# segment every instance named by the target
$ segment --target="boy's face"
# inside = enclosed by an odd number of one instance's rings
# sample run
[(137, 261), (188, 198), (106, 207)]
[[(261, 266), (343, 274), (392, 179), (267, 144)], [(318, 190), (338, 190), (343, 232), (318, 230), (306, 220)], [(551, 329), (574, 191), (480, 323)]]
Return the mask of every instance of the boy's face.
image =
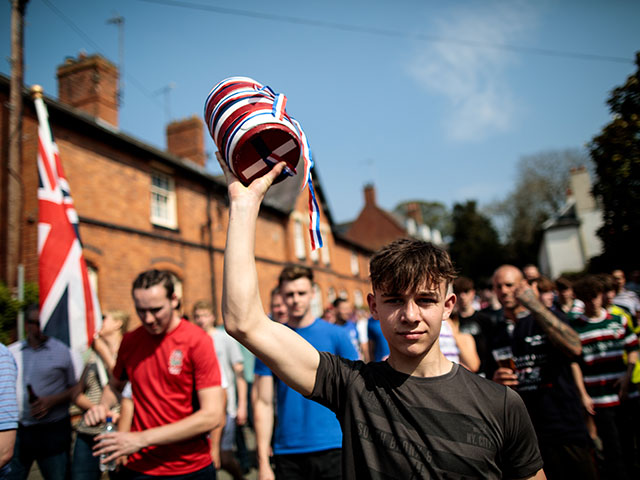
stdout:
[(430, 351), (434, 343), (438, 339), (442, 321), (449, 317), (457, 298), (453, 293), (446, 295), (447, 288), (444, 281), (437, 286), (424, 286), (412, 292), (397, 292), (375, 291), (367, 297), (372, 317), (379, 321), (383, 334), (387, 340), (391, 352), (391, 356), (409, 358), (414, 358), (423, 356)]
[(193, 318), (194, 323), (206, 331), (210, 329), (214, 326), (215, 322), (215, 317), (211, 311), (207, 308), (201, 309), (199, 308), (195, 310)]
[(353, 315), (353, 311), (351, 307), (350, 303), (345, 301), (340, 303), (337, 308), (336, 311), (337, 318), (344, 323), (350, 320)]
[(168, 330), (174, 316), (174, 310), (177, 306), (178, 302), (177, 298), (174, 293), (171, 299), (167, 297), (167, 291), (163, 285), (154, 285), (149, 288), (141, 288), (133, 290), (133, 299), (137, 313), (145, 329), (152, 335), (162, 335)]
[(554, 295), (554, 291), (548, 291), (544, 292), (539, 292), (539, 297), (541, 302), (545, 307), (550, 308), (553, 306)]
[(611, 273), (616, 282), (618, 290), (619, 292), (625, 285), (626, 280), (625, 277), (624, 272), (621, 270), (615, 270)]
[(107, 335), (120, 330), (122, 327), (122, 322), (114, 318), (111, 314), (108, 313), (104, 315), (102, 325), (100, 330), (100, 334)]
[(603, 306), (603, 293), (597, 295), (594, 298), (584, 302), (585, 306), (585, 313), (589, 316), (595, 317), (595, 316), (599, 315)]
[(617, 292), (616, 292), (615, 288), (611, 290), (607, 290), (604, 295), (603, 298), (604, 303), (608, 306), (612, 304)]
[(562, 303), (565, 304), (572, 302), (574, 298), (574, 293), (572, 288), (568, 287), (563, 290), (561, 289), (558, 290), (558, 294), (560, 298)]
[(297, 279), (289, 281), (283, 281), (280, 287), (281, 293), (287, 307), (289, 320), (299, 320), (305, 317), (309, 311), (313, 294), (313, 288), (310, 280), (306, 277), (302, 277)]
[(475, 289), (471, 289), (463, 292), (462, 291), (457, 294), (457, 297), (460, 309), (464, 310), (465, 309), (472, 305), (473, 301), (475, 297)]
[(288, 310), (282, 295), (278, 293), (272, 295), (270, 308), (272, 316), (272, 319), (280, 323), (286, 323), (288, 319)]

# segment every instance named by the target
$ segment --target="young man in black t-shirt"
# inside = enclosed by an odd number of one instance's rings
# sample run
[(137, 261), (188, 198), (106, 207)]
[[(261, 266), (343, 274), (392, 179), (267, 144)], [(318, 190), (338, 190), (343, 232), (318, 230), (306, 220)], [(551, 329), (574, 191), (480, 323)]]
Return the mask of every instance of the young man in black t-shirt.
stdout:
[(441, 323), (449, 316), (457, 298), (449, 289), (456, 272), (445, 250), (426, 242), (405, 239), (390, 244), (375, 255), (370, 266), (373, 293), (367, 295), (372, 316), (379, 321), (391, 353), (385, 362), (350, 361), (317, 350), (286, 326), (270, 321), (263, 310), (259, 293), (254, 253), (256, 224), (260, 205), (268, 189), (283, 167), (283, 162), (247, 187), (242, 186), (218, 154), (219, 162), (227, 178), (230, 207), (225, 258), (222, 307), (225, 326), (229, 333), (250, 349), (287, 384), (302, 394), (327, 406), (335, 412), (343, 431), (342, 477), (352, 479), (417, 478), (545, 478), (533, 427), (520, 398), (512, 390), (483, 379), (446, 359), (441, 353), (438, 340)]

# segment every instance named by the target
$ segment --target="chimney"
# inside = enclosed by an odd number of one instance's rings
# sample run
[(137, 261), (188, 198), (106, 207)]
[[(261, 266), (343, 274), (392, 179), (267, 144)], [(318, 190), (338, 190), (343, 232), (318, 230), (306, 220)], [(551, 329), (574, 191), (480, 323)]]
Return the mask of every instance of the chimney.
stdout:
[(204, 168), (206, 160), (204, 145), (204, 126), (202, 120), (195, 115), (188, 118), (172, 122), (168, 125), (166, 130), (167, 140), (167, 150), (174, 155), (181, 157), (188, 158)]
[(415, 221), (417, 225), (420, 225), (424, 223), (423, 221), (421, 212), (417, 203), (413, 202), (407, 204), (406, 209), (407, 207), (407, 216)]
[(581, 213), (587, 211), (593, 211), (596, 207), (595, 200), (591, 192), (592, 187), (589, 173), (584, 166), (573, 168), (570, 169), (570, 189), (574, 196), (576, 204), (576, 212)]
[(119, 73), (117, 67), (105, 58), (99, 55), (87, 56), (82, 52), (77, 59), (69, 58), (57, 68), (58, 88), (58, 96), (60, 101), (85, 112), (118, 128), (118, 85)]
[(372, 184), (368, 184), (364, 186), (364, 189), (365, 205), (369, 205), (374, 206), (376, 205), (376, 201), (375, 188)]

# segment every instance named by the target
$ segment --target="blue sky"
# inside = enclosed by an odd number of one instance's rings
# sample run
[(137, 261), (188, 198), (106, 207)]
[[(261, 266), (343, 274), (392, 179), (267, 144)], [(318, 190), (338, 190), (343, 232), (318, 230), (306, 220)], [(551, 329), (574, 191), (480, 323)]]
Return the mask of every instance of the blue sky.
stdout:
[[(380, 1), (349, 0), (298, 1), (160, 0), (30, 0), (26, 12), (25, 43), (25, 83), (42, 85), (47, 95), (57, 97), (55, 69), (69, 55), (100, 53), (118, 63), (118, 29), (106, 21), (117, 13), (125, 18), (124, 103), (120, 112), (120, 129), (156, 147), (165, 148), (166, 105), (162, 90), (171, 85), (169, 104), (171, 120), (202, 114), (203, 102), (211, 87), (226, 76), (247, 75), (288, 96), (287, 111), (301, 122), (308, 137), (335, 222), (353, 220), (363, 205), (362, 185), (374, 182), (379, 206), (388, 209), (405, 200), (441, 201), (447, 205), (475, 198), (481, 205), (503, 197), (513, 186), (517, 159), (545, 151), (584, 147), (610, 119), (605, 102), (610, 91), (634, 71), (634, 52), (640, 49), (640, 2), (629, 0), (454, 1), (410, 0)], [(10, 73), (10, 4), (6, 1), (0, 13), (3, 35), (1, 73)], [(211, 154), (216, 148), (208, 136), (205, 147)]]

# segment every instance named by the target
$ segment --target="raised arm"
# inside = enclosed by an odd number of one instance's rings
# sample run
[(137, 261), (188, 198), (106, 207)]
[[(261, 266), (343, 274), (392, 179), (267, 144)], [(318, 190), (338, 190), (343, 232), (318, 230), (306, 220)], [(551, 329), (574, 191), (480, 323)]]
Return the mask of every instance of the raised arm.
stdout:
[(523, 279), (515, 293), (518, 301), (533, 314), (536, 321), (545, 332), (552, 343), (566, 355), (572, 358), (581, 356), (582, 346), (579, 334), (567, 324), (558, 318), (547, 308), (541, 303), (535, 293)]
[(253, 181), (249, 187), (244, 187), (230, 170), (217, 152), (217, 157), (226, 177), (230, 202), (228, 231), (224, 259), (222, 313), (226, 330), (264, 362), (280, 378), (292, 388), (304, 395), (310, 394), (314, 386), (316, 373), (319, 362), (319, 354), (312, 346), (288, 327), (270, 320), (263, 310), (259, 292), (254, 252), (256, 225), (261, 203), (268, 189), (284, 167), (284, 162), (279, 164), (264, 176)]

